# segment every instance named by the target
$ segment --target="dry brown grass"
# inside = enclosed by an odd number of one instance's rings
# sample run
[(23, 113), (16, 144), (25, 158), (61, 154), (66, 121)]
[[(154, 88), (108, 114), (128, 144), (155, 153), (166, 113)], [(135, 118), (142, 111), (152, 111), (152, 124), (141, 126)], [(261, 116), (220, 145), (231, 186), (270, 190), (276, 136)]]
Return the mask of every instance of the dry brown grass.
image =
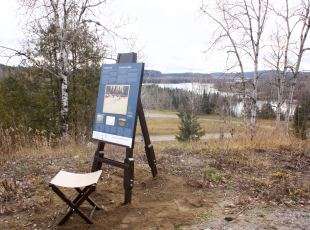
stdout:
[[(203, 115), (199, 117), (199, 121), (202, 127), (206, 133), (218, 133), (222, 132), (227, 133), (232, 133), (230, 132), (236, 133), (245, 132), (247, 128), (243, 123), (242, 119), (233, 117), (221, 117), (217, 115)], [(153, 135), (167, 135), (171, 134), (174, 135), (178, 133), (179, 129), (179, 120), (177, 117), (175, 112), (163, 111), (150, 111), (147, 113), (160, 115), (162, 116), (148, 118), (147, 122), (150, 134)], [(275, 124), (274, 120), (258, 120), (257, 125), (259, 129), (268, 130), (272, 130)], [(139, 125), (137, 128), (138, 134), (142, 134)]]
[[(199, 121), (202, 127), (205, 131), (206, 133), (210, 133), (231, 132), (233, 128), (233, 132), (239, 132), (244, 130), (244, 125), (240, 122), (233, 121), (235, 122), (224, 120), (222, 121), (217, 118), (216, 119), (212, 117), (213, 118), (200, 118)], [(174, 135), (178, 133), (179, 129), (179, 119), (173, 118), (152, 118), (147, 121), (149, 131), (151, 135), (170, 135), (168, 134)], [(138, 134), (141, 134), (141, 131), (139, 126), (138, 125), (137, 130)]]
[(298, 139), (292, 136), (288, 135), (280, 134), (275, 131), (271, 130), (262, 130), (258, 132), (253, 140), (250, 140), (250, 135), (246, 133), (242, 133), (230, 139), (218, 140), (213, 139), (205, 143), (207, 148), (208, 148), (212, 151), (217, 150), (258, 150), (262, 149), (267, 150), (274, 150), (283, 148), (294, 149), (299, 149), (304, 146), (305, 142)]
[(258, 150), (262, 149), (266, 150), (289, 149), (294, 149), (298, 150), (303, 148), (310, 149), (309, 145), (310, 141), (303, 141), (294, 137), (295, 136), (282, 134), (275, 130), (271, 129), (263, 129), (259, 129), (254, 139), (250, 141), (250, 135), (246, 132), (241, 132), (235, 135), (231, 138), (217, 139), (201, 140), (197, 142), (181, 143), (178, 142), (162, 143), (160, 149), (164, 148), (167, 146), (177, 147), (177, 146), (193, 151), (200, 150), (202, 149), (211, 152), (221, 151), (226, 150), (226, 151), (230, 150), (234, 151), (237, 150), (241, 151), (254, 150)]
[[(179, 165), (180, 169), (172, 171), (177, 173), (183, 170), (182, 167), (189, 167), (190, 171), (185, 173), (187, 177), (193, 176), (193, 180), (189, 183), (198, 188), (224, 188), (224, 191), (232, 190), (238, 193), (240, 197), (248, 199), (252, 202), (259, 202), (276, 203), (289, 205), (306, 204), (310, 197), (309, 170), (310, 166), (309, 141), (302, 141), (292, 137), (279, 135), (274, 132), (265, 132), (257, 133), (256, 138), (251, 141), (245, 134), (231, 139), (201, 141), (197, 142), (180, 144), (175, 142), (169, 146), (167, 145), (160, 150), (162, 154), (172, 155), (164, 164), (173, 165)], [(186, 161), (194, 157), (200, 160), (197, 162), (204, 162), (204, 167), (191, 167), (186, 165), (190, 165), (191, 159), (187, 164)], [(171, 162), (171, 158), (175, 161), (181, 162)]]
[(33, 130), (24, 128), (14, 128), (4, 129), (0, 126), (0, 165), (6, 160), (16, 154), (22, 151), (26, 148), (36, 149), (47, 146), (51, 146), (51, 138), (47, 138), (45, 134), (42, 132), (33, 132)]

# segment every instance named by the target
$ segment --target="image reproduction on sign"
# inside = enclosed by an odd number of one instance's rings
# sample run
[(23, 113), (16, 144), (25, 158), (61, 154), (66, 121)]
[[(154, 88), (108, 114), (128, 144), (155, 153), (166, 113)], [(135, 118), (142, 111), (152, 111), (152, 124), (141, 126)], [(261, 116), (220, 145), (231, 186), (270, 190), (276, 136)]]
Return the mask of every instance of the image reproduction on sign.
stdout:
[(105, 89), (105, 93), (103, 103), (103, 113), (107, 113), (116, 114), (126, 115), (127, 114), (128, 100), (130, 85), (106, 85)]

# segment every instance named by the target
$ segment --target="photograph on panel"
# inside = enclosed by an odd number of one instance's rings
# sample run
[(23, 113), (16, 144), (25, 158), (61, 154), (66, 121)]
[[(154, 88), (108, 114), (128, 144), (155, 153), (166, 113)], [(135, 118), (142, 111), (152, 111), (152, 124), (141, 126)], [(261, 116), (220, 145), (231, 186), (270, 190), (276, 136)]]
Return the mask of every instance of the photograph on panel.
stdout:
[(107, 113), (116, 114), (127, 115), (128, 99), (130, 87), (129, 85), (107, 85), (105, 89), (105, 92), (103, 106), (103, 113)]

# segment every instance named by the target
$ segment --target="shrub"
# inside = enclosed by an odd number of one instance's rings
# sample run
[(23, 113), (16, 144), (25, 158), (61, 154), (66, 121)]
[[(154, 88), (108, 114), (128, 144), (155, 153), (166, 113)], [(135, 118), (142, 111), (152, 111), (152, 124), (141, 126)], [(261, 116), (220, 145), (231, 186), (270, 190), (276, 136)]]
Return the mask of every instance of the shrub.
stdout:
[(191, 111), (187, 110), (183, 110), (185, 111), (181, 111), (177, 114), (180, 120), (179, 133), (176, 137), (178, 141), (186, 141), (199, 140), (201, 136), (205, 135), (205, 131), (201, 128), (199, 121), (198, 123), (198, 118), (196, 114)]
[(295, 110), (293, 123), (294, 131), (296, 136), (302, 139), (306, 139), (307, 137), (307, 129), (309, 128), (310, 120), (310, 94), (305, 94), (307, 95), (304, 95)]

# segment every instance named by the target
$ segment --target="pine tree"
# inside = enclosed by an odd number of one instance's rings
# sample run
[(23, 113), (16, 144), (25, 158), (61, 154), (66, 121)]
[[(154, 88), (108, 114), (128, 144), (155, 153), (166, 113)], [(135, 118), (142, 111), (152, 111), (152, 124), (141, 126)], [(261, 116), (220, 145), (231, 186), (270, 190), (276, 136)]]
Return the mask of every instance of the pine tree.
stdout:
[(216, 95), (211, 95), (210, 93), (206, 93), (204, 89), (204, 91), (202, 97), (201, 109), (202, 113), (206, 114), (210, 114), (214, 113), (214, 112), (216, 105), (215, 101), (217, 100)]
[(265, 104), (264, 104), (260, 110), (259, 110), (257, 115), (259, 118), (266, 119), (274, 119), (276, 116), (276, 114), (272, 107), (272, 106), (269, 102)]
[(307, 137), (307, 128), (309, 127), (310, 121), (310, 95), (308, 95), (303, 97), (299, 105), (296, 107), (294, 115), (294, 124), (293, 122), (294, 131), (296, 136), (302, 139), (306, 139)]
[(193, 141), (199, 140), (201, 136), (202, 136), (206, 133), (205, 132), (199, 124), (197, 115), (193, 113), (194, 112), (187, 110), (183, 110), (185, 111), (181, 111), (177, 114), (180, 120), (179, 132), (176, 136), (177, 140), (182, 142), (187, 141)]

